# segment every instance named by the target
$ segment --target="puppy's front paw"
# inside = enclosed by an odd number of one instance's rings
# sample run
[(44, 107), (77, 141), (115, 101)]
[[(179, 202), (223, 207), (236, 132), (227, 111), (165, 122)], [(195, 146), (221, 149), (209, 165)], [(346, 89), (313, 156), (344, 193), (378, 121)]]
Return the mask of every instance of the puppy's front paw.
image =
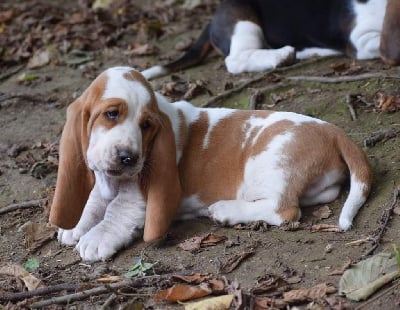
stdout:
[(69, 230), (61, 229), (62, 228), (58, 229), (58, 233), (57, 238), (60, 243), (67, 245), (74, 245), (78, 243), (79, 238), (75, 238), (74, 235), (74, 229)]
[(126, 240), (129, 236), (122, 237), (116, 232), (111, 229), (100, 223), (83, 236), (80, 239), (76, 247), (82, 259), (86, 261), (94, 261), (105, 260), (109, 258), (125, 245), (127, 243)]
[(237, 224), (241, 222), (241, 219), (237, 218), (235, 212), (235, 205), (234, 207), (235, 202), (233, 201), (218, 201), (210, 206), (209, 209), (210, 214), (214, 221), (215, 221), (224, 225), (233, 225)]

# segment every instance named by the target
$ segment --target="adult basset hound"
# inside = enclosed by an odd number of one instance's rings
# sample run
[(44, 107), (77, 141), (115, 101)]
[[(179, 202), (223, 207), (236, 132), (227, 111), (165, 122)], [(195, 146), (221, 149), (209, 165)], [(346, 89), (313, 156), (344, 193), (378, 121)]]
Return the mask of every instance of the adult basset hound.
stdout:
[(359, 147), (338, 127), (318, 119), (290, 112), (239, 110), (223, 108), (198, 108), (185, 101), (171, 103), (156, 92), (140, 73), (128, 67), (113, 67), (100, 74), (76, 101), (69, 106), (60, 144), (60, 159), (55, 194), (50, 213), (50, 222), (61, 228), (58, 237), (63, 244), (75, 245), (84, 260), (105, 260), (143, 233), (146, 241), (161, 238), (167, 231), (173, 219), (186, 219), (207, 215), (218, 222), (230, 225), (261, 220), (273, 225), (300, 220), (300, 207), (331, 202), (338, 197), (343, 182), (350, 178), (350, 191), (339, 218), (339, 227), (348, 231), (358, 210), (365, 202), (370, 191), (372, 176), (367, 157)]
[(339, 54), (344, 54), (357, 59), (369, 59), (381, 57), (387, 64), (396, 65), (400, 63), (400, 5), (398, 0), (240, 0), (226, 0), (217, 9), (211, 21), (188, 51), (179, 59), (163, 66), (155, 66), (145, 70), (141, 73), (148, 79), (159, 77), (195, 65), (202, 61), (213, 47), (225, 57), (226, 68), (230, 73), (255, 72), (263, 71), (292, 62), (295, 58), (304, 59), (313, 56), (325, 56)]

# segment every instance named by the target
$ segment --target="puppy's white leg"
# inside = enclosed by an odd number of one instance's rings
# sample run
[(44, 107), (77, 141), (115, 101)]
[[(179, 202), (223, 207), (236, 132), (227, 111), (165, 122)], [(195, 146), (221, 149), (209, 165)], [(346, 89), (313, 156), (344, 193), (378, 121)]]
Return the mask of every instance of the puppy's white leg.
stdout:
[(263, 31), (257, 24), (249, 21), (240, 21), (235, 26), (231, 40), (230, 51), (229, 55), (226, 57), (225, 62), (227, 69), (230, 73), (235, 74), (246, 72), (259, 72), (274, 68), (287, 62), (292, 62), (294, 59), (294, 48), (290, 46), (286, 46), (278, 49), (262, 49), (264, 40)]
[(96, 225), (103, 219), (108, 202), (101, 197), (99, 189), (98, 184), (96, 183), (90, 194), (87, 202), (84, 209), (81, 217), (76, 227), (70, 230), (58, 229), (58, 240), (62, 243), (68, 245), (75, 245), (83, 235)]
[(277, 212), (278, 202), (274, 200), (266, 199), (262, 199), (252, 202), (241, 200), (227, 200), (219, 201), (211, 205), (209, 209), (212, 218), (218, 222), (230, 225), (234, 225), (240, 223), (246, 223), (254, 221), (264, 221), (272, 225), (281, 225), (285, 220), (296, 221), (300, 218), (301, 213), (299, 208), (295, 208), (294, 212), (297, 213), (289, 219), (284, 216), (284, 214)]
[(297, 51), (296, 54), (296, 58), (299, 59), (305, 59), (316, 56), (325, 57), (330, 56), (339, 55), (342, 53), (340, 52), (332, 49), (322, 48), (312, 47), (314, 48), (306, 48), (300, 51)]
[(83, 259), (89, 261), (105, 260), (110, 257), (123, 247), (127, 245), (140, 235), (145, 221), (145, 203), (137, 184), (128, 183), (120, 186), (118, 194), (114, 200), (112, 200), (108, 206), (103, 220), (95, 226), (87, 233), (81, 237), (76, 247)]
[(350, 39), (356, 50), (356, 55), (357, 59), (370, 59), (379, 57), (380, 53), (379, 49), (380, 45), (380, 39), (384, 16), (386, 8), (386, 0), (371, 0), (365, 3), (354, 1), (353, 8), (356, 16), (355, 25), (350, 35)]

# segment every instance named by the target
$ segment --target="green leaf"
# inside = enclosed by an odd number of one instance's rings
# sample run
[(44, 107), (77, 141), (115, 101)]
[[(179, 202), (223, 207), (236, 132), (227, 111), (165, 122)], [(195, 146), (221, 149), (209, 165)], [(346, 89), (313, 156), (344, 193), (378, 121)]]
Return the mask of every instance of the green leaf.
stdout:
[(35, 258), (29, 258), (24, 265), (25, 270), (29, 272), (35, 271), (35, 270), (39, 268), (39, 260)]
[(17, 77), (17, 82), (19, 83), (26, 82), (24, 81), (30, 82), (39, 78), (39, 76), (37, 74), (33, 73), (23, 73)]
[(138, 257), (135, 261), (135, 263), (128, 271), (125, 275), (125, 277), (131, 278), (129, 277), (145, 276), (147, 271), (151, 269), (157, 263), (151, 263), (143, 262), (142, 258), (140, 257)]

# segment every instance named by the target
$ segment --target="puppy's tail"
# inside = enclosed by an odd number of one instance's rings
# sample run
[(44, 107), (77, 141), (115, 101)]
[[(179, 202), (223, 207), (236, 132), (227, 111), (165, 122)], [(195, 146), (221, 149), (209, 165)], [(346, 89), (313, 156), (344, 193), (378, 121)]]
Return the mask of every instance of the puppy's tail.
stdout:
[(171, 73), (196, 65), (202, 61), (208, 54), (212, 48), (210, 37), (210, 24), (208, 24), (201, 34), (197, 40), (186, 52), (182, 57), (177, 60), (170, 63), (162, 66), (158, 65), (147, 69), (141, 72), (144, 77), (149, 80), (167, 75)]
[(367, 156), (356, 143), (349, 138), (344, 133), (338, 137), (338, 145), (343, 158), (348, 167), (350, 175), (350, 191), (340, 214), (339, 221), (339, 226), (341, 230), (347, 230), (351, 228), (353, 219), (362, 205), (364, 204), (371, 190), (372, 178), (372, 171)]

